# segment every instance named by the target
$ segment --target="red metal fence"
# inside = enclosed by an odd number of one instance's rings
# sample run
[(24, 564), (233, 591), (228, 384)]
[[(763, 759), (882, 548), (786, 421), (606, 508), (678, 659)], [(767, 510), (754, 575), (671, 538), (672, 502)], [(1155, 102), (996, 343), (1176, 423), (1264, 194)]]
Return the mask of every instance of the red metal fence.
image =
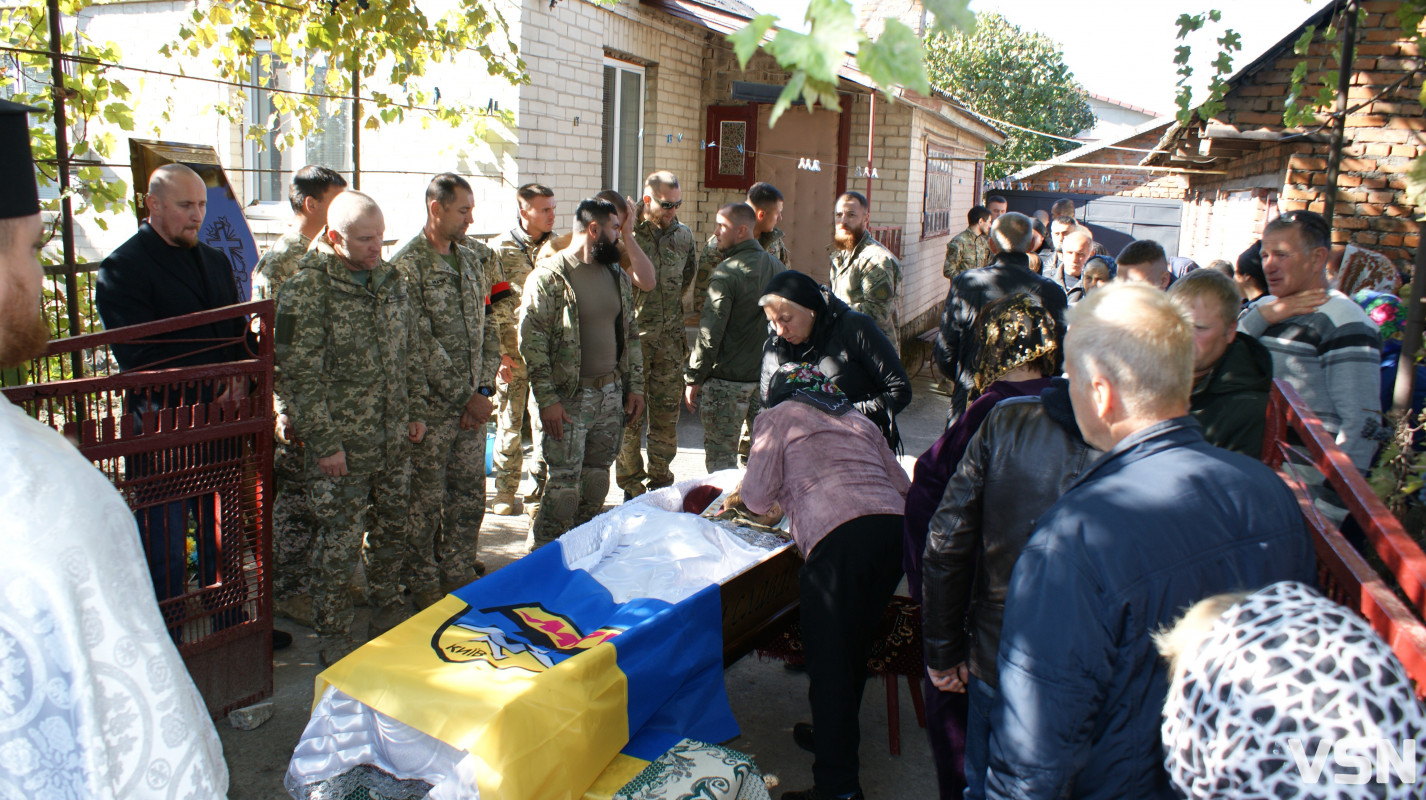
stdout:
[[(1281, 474), (1297, 496), (1317, 550), (1321, 587), (1332, 599), (1357, 610), (1392, 647), (1415, 684), (1418, 695), (1426, 696), (1426, 627), (1420, 618), (1426, 606), (1426, 556), (1322, 427), (1321, 422), (1290, 385), (1275, 379), (1269, 405), (1262, 460)], [(1312, 464), (1338, 493), (1409, 604), (1403, 602), (1384, 577), (1375, 570), (1344, 537), (1335, 524), (1322, 515), (1312, 501), (1305, 482), (1283, 465), (1287, 462)]]
[[(57, 340), (28, 369), (34, 383), (3, 389), (6, 396), (33, 417), (59, 430), (114, 483), (135, 513), (163, 617), (211, 713), (218, 715), (272, 694), (270, 493), (272, 453), (273, 307), (271, 301), (260, 301), (134, 326)], [(221, 364), (118, 372), (109, 350), (113, 344), (145, 344), (158, 335), (235, 318), (252, 321), (254, 336), (242, 337), (246, 358)], [(237, 340), (186, 340), (204, 350), (241, 343)], [(73, 378), (74, 363), (82, 364), (81, 375)]]

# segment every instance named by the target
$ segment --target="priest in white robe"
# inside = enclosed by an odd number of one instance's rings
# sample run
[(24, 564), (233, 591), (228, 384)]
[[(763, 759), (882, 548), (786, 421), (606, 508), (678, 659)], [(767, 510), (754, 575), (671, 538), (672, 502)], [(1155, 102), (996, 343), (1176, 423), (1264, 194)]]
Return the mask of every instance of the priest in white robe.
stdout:
[[(133, 515), (113, 485), (61, 436), (0, 396), (0, 797), (93, 798), (223, 798), (228, 794), (228, 774), (216, 730), (159, 614)], [(42, 272), (37, 256), (44, 237), (29, 146), (27, 107), (0, 100), (0, 242), (0, 367), (16, 365), (42, 354), (49, 331), (40, 311)]]

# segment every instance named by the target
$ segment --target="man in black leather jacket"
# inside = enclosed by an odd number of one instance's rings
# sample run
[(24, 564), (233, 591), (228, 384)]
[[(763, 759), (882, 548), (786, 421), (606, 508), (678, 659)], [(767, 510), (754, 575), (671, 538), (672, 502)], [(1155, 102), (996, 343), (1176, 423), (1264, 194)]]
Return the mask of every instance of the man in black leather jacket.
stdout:
[(1064, 315), (1067, 305), (1065, 292), (1054, 282), (1030, 270), (1027, 252), (1033, 241), (1033, 229), (1029, 218), (1016, 212), (1008, 212), (996, 220), (991, 232), (992, 249), (997, 251), (995, 260), (988, 266), (963, 272), (953, 279), (946, 299), (934, 352), (937, 368), (950, 379), (952, 386), (951, 404), (948, 413), (948, 425), (953, 423), (969, 405), (974, 372), (979, 360), (974, 328), (980, 310), (999, 298), (1018, 292), (1028, 292), (1038, 297), (1042, 305), (1053, 314), (1063, 330)]
[(997, 687), (996, 660), (1006, 592), (1014, 565), (1039, 516), (1059, 499), (1064, 490), (1101, 454), (1083, 441), (1076, 425), (1065, 382), (1059, 379), (1038, 398), (1011, 398), (996, 405), (973, 438), (949, 482), (929, 529), (923, 563), (923, 634), (926, 662), (933, 682), (944, 691), (968, 692), (970, 698), (965, 752), (966, 798), (982, 798), (990, 727), (986, 717)]

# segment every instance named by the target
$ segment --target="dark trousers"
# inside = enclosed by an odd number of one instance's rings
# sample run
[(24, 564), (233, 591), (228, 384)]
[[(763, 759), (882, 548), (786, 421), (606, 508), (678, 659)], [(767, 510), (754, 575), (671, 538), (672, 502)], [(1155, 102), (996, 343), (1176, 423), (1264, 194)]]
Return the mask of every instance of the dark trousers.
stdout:
[(901, 515), (874, 515), (856, 518), (835, 528), (815, 545), (800, 573), (801, 623), (815, 739), (814, 781), (818, 791), (836, 796), (858, 791), (859, 710), (867, 677), (866, 666), (879, 622), (901, 576), (903, 522)]
[(967, 750), (967, 723), (968, 699), (965, 693), (942, 692), (931, 683), (929, 677), (923, 673), (925, 705), (926, 730), (937, 772), (940, 800), (960, 800), (967, 784), (965, 765)]

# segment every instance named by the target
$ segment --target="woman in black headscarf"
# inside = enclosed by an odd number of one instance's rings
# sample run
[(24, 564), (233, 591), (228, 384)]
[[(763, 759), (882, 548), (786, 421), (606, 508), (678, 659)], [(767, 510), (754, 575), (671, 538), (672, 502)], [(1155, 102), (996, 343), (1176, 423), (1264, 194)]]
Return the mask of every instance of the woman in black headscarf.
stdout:
[(772, 329), (764, 348), (760, 396), (766, 404), (771, 378), (783, 363), (812, 363), (836, 385), (861, 413), (876, 424), (894, 451), (901, 451), (894, 416), (909, 405), (911, 398), (910, 381), (892, 344), (869, 317), (850, 309), (848, 305), (804, 273), (790, 270), (778, 274), (769, 282), (760, 301)]

